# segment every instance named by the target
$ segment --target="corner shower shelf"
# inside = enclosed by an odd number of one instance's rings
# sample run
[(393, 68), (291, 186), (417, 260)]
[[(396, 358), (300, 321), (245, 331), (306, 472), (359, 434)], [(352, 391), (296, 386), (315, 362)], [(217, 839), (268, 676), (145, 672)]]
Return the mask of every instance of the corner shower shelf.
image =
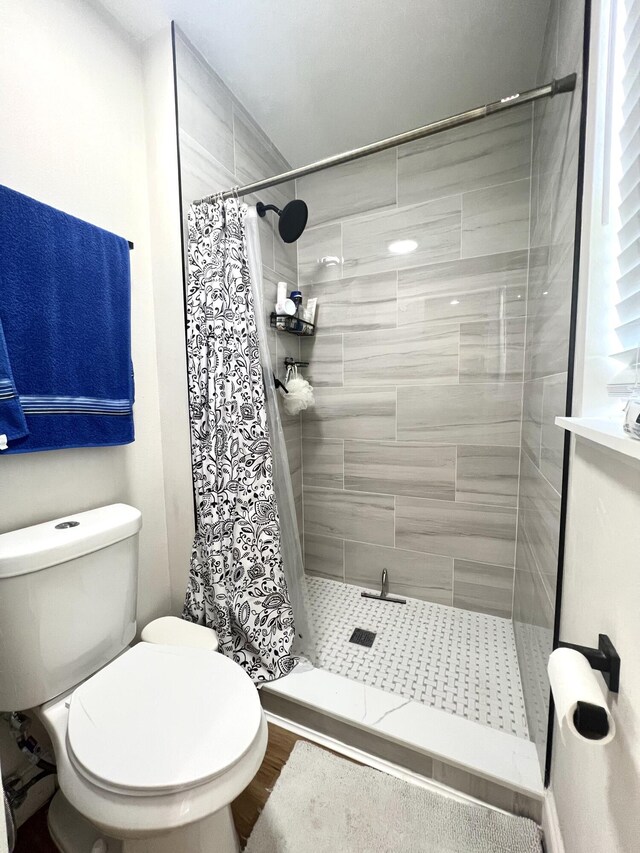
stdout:
[(299, 336), (311, 336), (315, 335), (315, 324), (297, 318), (289, 315), (283, 315), (272, 312), (270, 316), (270, 326), (278, 331), (285, 332)]

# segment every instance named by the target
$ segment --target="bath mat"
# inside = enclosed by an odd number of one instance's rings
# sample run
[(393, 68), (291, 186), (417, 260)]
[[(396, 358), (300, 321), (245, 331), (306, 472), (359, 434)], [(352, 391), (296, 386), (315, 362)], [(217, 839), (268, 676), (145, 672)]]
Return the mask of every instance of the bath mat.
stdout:
[(508, 815), (471, 804), (463, 803), (410, 784), (373, 769), (352, 763), (300, 740), (292, 752), (255, 826), (245, 849), (245, 853), (541, 853), (541, 830), (533, 821)]

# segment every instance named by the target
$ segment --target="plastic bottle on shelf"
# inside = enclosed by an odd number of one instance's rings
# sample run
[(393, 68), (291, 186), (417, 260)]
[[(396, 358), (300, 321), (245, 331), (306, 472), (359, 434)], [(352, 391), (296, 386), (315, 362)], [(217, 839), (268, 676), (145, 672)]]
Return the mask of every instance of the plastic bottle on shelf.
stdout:
[(299, 290), (295, 290), (290, 293), (290, 298), (294, 303), (296, 308), (294, 317), (296, 321), (295, 326), (296, 331), (302, 332), (304, 328), (304, 316), (302, 304), (302, 294)]

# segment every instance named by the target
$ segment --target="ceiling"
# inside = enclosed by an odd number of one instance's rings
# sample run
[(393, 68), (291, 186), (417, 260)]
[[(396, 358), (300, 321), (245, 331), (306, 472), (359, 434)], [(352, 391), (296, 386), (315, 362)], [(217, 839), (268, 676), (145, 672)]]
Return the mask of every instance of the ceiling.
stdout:
[(133, 0), (99, 0), (137, 39), (143, 40), (174, 19), (288, 159), (295, 166), (374, 141), (534, 85), (549, 0)]

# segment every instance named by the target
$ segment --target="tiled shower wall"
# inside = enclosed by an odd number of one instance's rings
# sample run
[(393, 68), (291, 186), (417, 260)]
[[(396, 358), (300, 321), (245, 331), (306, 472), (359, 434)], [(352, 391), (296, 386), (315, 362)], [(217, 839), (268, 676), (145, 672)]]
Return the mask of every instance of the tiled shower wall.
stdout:
[(564, 432), (554, 425), (554, 418), (565, 412), (578, 162), (584, 0), (551, 0), (538, 79), (539, 84), (577, 71), (580, 79), (574, 94), (534, 103), (531, 217), (531, 268), (528, 289), (522, 448), (514, 607), (514, 626), (530, 732), (544, 764), (549, 690), (545, 668), (552, 646), (557, 571)]
[[(531, 157), (531, 110), (528, 106), (434, 137), (299, 180), (297, 192), (310, 206), (310, 225), (298, 243), (298, 276), (306, 298), (318, 297), (317, 337), (302, 341), (302, 358), (311, 362), (307, 373), (315, 389), (316, 406), (303, 413), (303, 490), (305, 565), (309, 573), (371, 587), (379, 586), (382, 568), (388, 568), (392, 592), (508, 617), (512, 615), (527, 294)], [(414, 251), (394, 255), (392, 243), (415, 240)]]
[[(195, 199), (271, 176), (289, 169), (290, 165), (210, 66), (176, 28), (175, 37), (177, 93), (182, 199), (185, 222), (189, 204)], [(269, 328), (269, 315), (275, 303), (277, 282), (283, 279), (292, 290), (297, 282), (297, 247), (283, 243), (277, 236), (275, 216), (270, 214), (259, 222), (263, 269), (264, 296), (268, 340), (274, 369), (280, 376), (283, 359), (288, 355), (299, 359), (299, 346), (297, 338), (287, 335), (278, 335)], [(302, 466), (300, 417), (290, 418), (283, 413), (282, 418), (299, 526), (302, 527)], [(263, 199), (280, 207), (296, 196), (294, 183), (272, 188)], [(253, 196), (244, 199), (249, 203), (256, 204)]]

